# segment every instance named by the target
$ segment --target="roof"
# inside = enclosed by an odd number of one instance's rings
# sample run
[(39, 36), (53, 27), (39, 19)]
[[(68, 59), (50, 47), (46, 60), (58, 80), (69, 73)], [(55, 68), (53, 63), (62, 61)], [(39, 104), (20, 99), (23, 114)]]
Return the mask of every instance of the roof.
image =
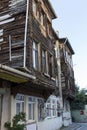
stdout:
[(58, 39), (59, 41), (59, 31), (55, 31), (53, 27), (52, 30), (53, 34), (57, 41)]
[(76, 54), (75, 53), (68, 39), (69, 38), (60, 38), (59, 41), (64, 44), (66, 44), (72, 54)]

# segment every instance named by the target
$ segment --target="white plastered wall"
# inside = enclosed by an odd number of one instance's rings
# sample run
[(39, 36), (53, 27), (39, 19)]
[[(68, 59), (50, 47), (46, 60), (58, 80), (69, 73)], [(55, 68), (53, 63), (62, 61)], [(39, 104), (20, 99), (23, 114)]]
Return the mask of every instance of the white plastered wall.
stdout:
[(5, 94), (3, 95), (2, 104), (2, 112), (1, 125), (1, 130), (5, 130), (4, 123), (5, 125), (5, 122), (9, 121), (11, 116), (10, 111), (11, 111), (10, 107), (11, 109), (11, 101), (10, 92), (10, 88), (5, 88)]
[[(68, 125), (72, 124), (71, 113), (70, 108), (70, 104), (68, 100), (64, 100), (64, 105), (63, 118), (63, 125), (66, 126), (70, 126)], [(68, 108), (67, 110), (65, 103), (66, 105), (67, 103)]]
[(42, 122), (38, 122), (38, 130), (55, 130), (59, 129), (62, 125), (62, 116), (55, 118), (46, 119), (43, 121)]

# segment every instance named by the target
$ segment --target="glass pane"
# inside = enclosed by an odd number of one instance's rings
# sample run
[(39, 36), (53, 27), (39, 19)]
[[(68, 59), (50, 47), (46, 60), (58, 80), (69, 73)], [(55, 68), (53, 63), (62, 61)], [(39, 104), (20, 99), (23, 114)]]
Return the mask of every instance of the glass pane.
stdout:
[(28, 99), (29, 102), (35, 102), (35, 97), (29, 96)]
[(16, 100), (19, 100), (24, 101), (24, 95), (18, 94), (17, 93)]
[(21, 112), (24, 112), (24, 102), (22, 102), (22, 108)]
[(32, 119), (31, 113), (32, 107), (31, 109), (31, 104), (28, 104), (28, 119)]
[(30, 104), (28, 104), (28, 119), (30, 120), (34, 120), (34, 103)]
[(38, 44), (34, 42), (33, 43), (33, 66), (36, 70), (37, 69), (38, 63)]
[(35, 67), (37, 70), (38, 66), (38, 52), (36, 50), (35, 55)]
[(51, 104), (47, 104), (47, 115), (48, 117), (51, 116)]
[(19, 114), (20, 110), (20, 103), (16, 103), (16, 114)]

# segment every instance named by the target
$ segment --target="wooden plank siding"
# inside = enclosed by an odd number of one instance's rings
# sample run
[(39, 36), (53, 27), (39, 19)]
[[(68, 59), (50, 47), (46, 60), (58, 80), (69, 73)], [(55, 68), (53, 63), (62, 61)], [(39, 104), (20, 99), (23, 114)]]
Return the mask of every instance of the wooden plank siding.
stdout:
[[(0, 48), (0, 64), (8, 65), (9, 66), (18, 69), (27, 73), (31, 73), (32, 75), (36, 76), (36, 80), (32, 82), (32, 85), (29, 84), (31, 84), (30, 81), (27, 83), (29, 88), (29, 91), (31, 90), (30, 88), (33, 88), (33, 93), (37, 92), (35, 90), (35, 89), (40, 90), (41, 96), (43, 92), (43, 90), (45, 94), (47, 89), (47, 91), (48, 95), (54, 91), (56, 87), (56, 82), (55, 77), (56, 79), (55, 68), (55, 59), (54, 46), (52, 30), (52, 19), (56, 18), (55, 17), (55, 15), (49, 3), (43, 0), (41, 4), (38, 0), (35, 0), (37, 5), (39, 6), (38, 11), (44, 11), (44, 25), (42, 25), (40, 19), (37, 19), (36, 16), (33, 11), (33, 0), (29, 0), (29, 6), (27, 30), (26, 49), (26, 58), (25, 69), (24, 66), (24, 42), (25, 28), (26, 16), (27, 0), (1, 0), (0, 3)], [(49, 72), (49, 75), (44, 74), (42, 70), (42, 62), (41, 58), (42, 54), (42, 48), (44, 48), (47, 52), (49, 56), (50, 54), (53, 58), (53, 66), (52, 64), (53, 71), (51, 70), (48, 71), (52, 71), (52, 75), (51, 76)], [(39, 45), (38, 69), (36, 70), (34, 69), (33, 64), (33, 41), (35, 41), (40, 44)], [(48, 63), (50, 62), (48, 57)], [(49, 32), (48, 29), (48, 25), (49, 27)], [(20, 85), (16, 85), (19, 86), (20, 89)], [(25, 89), (24, 86), (23, 89)], [(26, 90), (25, 94), (27, 92)], [(45, 11), (46, 9), (46, 13)], [(42, 89), (42, 93), (41, 91)]]
[[(1, 43), (0, 41), (0, 63), (3, 64), (8, 65), (12, 67), (23, 66), (24, 44), (24, 33), (25, 27), (26, 5), (26, 1), (20, 0), (21, 1), (17, 0), (16, 1), (14, 0), (2, 0), (4, 1), (0, 1), (0, 30), (3, 30), (2, 35), (0, 38), (1, 39), (3, 39)], [(10, 57), (10, 52), (9, 47), (10, 49), (9, 43), (10, 41), (11, 47), (11, 60)]]
[[(39, 85), (44, 84), (42, 83), (46, 84), (45, 87), (48, 83), (48, 86), (51, 86), (51, 88), (55, 89), (56, 83), (56, 81), (51, 79), (50, 75), (49, 77), (43, 74), (41, 67), (42, 65), (41, 57), (42, 55), (42, 48), (43, 48), (49, 53), (53, 55), (53, 56), (55, 60), (54, 48), (54, 44), (52, 39), (48, 34), (46, 29), (47, 27), (46, 28), (47, 23), (46, 23), (44, 27), (41, 24), (40, 20), (37, 19), (33, 12), (32, 7), (32, 1), (30, 0), (29, 14), (28, 23), (28, 33), (27, 42), (27, 46), (26, 50), (27, 48), (26, 54), (27, 52), (26, 56), (27, 54), (26, 64), (27, 68), (37, 77), (37, 81), (35, 82), (38, 82)], [(40, 44), (40, 53), (39, 51), (40, 55), (39, 53), (40, 66), (38, 65), (39, 66), (38, 70), (35, 70), (33, 67), (33, 52), (32, 54), (33, 43), (32, 45), (33, 41), (35, 41)], [(37, 2), (37, 3), (40, 9), (43, 6)], [(53, 76), (55, 80), (55, 75), (56, 77), (55, 72), (55, 70)], [(45, 18), (45, 22), (47, 22), (47, 20), (46, 15)], [(43, 1), (41, 2), (45, 4), (45, 2), (44, 3)], [(45, 6), (46, 9), (46, 4)], [(49, 15), (51, 15), (50, 13)]]

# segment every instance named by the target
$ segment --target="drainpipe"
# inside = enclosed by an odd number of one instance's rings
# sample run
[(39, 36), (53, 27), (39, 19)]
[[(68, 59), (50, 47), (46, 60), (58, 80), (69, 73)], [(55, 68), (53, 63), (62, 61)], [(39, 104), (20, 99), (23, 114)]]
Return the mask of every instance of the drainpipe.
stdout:
[(27, 31), (28, 21), (29, 9), (29, 0), (27, 0), (26, 15), (25, 28), (24, 41), (24, 69), (26, 66), (26, 49), (27, 37)]
[(63, 108), (63, 104), (62, 95), (62, 91), (61, 78), (61, 70), (60, 57), (59, 45), (59, 41), (57, 39), (55, 47), (56, 54), (57, 66), (58, 73), (57, 75), (58, 79), (57, 80), (58, 84), (57, 82), (59, 89), (59, 97), (60, 95), (61, 108)]

